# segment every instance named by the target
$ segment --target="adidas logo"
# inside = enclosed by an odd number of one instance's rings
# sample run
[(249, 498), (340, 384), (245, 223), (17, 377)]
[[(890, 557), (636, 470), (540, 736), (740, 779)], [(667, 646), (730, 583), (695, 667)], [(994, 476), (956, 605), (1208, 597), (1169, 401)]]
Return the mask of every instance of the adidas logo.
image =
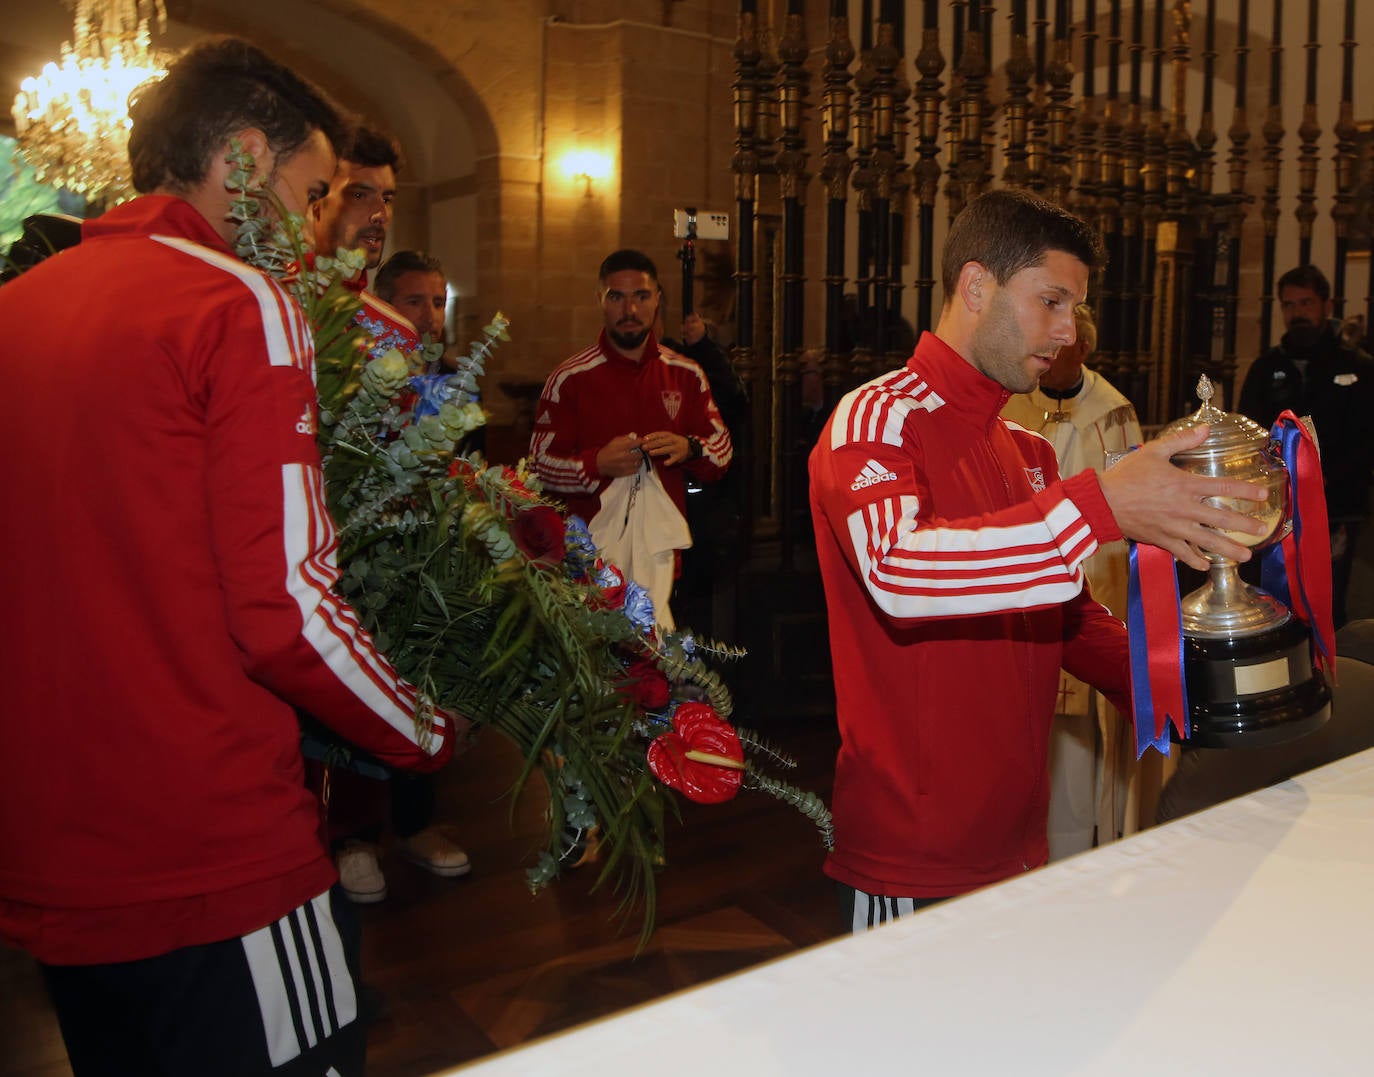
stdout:
[(887, 470), (875, 460), (870, 459), (851, 484), (851, 490), (859, 491), (884, 482), (896, 481), (898, 477), (896, 473)]

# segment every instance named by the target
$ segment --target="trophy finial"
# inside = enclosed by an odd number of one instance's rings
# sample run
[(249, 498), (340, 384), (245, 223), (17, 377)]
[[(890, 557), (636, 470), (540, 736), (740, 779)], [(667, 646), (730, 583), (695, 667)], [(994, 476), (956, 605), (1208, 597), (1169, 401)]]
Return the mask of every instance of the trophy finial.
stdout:
[(1195, 391), (1197, 396), (1204, 406), (1209, 405), (1214, 395), (1214, 385), (1204, 373), (1199, 378)]

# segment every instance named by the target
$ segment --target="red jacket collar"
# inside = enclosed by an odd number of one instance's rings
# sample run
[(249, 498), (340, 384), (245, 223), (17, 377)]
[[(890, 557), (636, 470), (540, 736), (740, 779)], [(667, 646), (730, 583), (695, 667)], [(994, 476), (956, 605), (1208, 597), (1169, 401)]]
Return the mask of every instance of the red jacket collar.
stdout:
[(645, 357), (658, 355), (659, 345), (652, 330), (648, 334), (640, 360), (634, 360), (629, 358), (616, 349), (609, 339), (607, 332), (604, 327), (598, 338), (598, 346), (602, 354), (609, 360), (616, 362), (637, 366), (641, 365)]
[(191, 240), (201, 245), (231, 256), (235, 253), (211, 223), (190, 203), (173, 195), (145, 195), (117, 206), (98, 217), (82, 222), (82, 241), (104, 238), (137, 235), (172, 235)]
[(954, 411), (974, 424), (985, 427), (998, 418), (1003, 407), (1012, 394), (998, 383), (975, 368), (973, 364), (931, 331), (922, 332), (912, 357), (906, 362), (907, 369), (919, 375), (931, 385)]

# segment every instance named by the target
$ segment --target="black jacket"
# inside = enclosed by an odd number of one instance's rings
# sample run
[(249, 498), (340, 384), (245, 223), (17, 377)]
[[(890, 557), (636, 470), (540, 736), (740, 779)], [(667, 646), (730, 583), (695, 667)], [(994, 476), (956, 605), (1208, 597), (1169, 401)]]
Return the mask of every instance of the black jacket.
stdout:
[[(1240, 392), (1238, 410), (1268, 429), (1282, 410), (1289, 409), (1299, 416), (1311, 415), (1319, 441), (1329, 514), (1333, 522), (1364, 519), (1374, 460), (1374, 359), (1362, 350), (1345, 345), (1340, 339), (1337, 322), (1329, 321), (1314, 346), (1304, 354), (1295, 347), (1290, 334), (1258, 358), (1249, 369)], [(1305, 372), (1294, 360), (1307, 359)]]

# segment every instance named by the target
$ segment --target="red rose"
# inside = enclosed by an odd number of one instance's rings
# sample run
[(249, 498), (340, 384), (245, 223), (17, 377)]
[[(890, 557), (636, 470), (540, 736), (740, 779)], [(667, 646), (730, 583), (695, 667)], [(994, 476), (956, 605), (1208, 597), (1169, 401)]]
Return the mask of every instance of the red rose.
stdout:
[(648, 766), (658, 780), (697, 803), (720, 803), (733, 797), (740, 788), (743, 770), (743, 750), (735, 730), (706, 703), (686, 703), (679, 707), (673, 718), (673, 731), (659, 736), (650, 744), (647, 755)]
[(635, 702), (640, 708), (651, 712), (658, 711), (667, 706), (671, 696), (669, 680), (650, 659), (640, 657), (633, 660), (627, 667), (625, 679), (618, 684), (617, 690)]
[(598, 559), (596, 576), (599, 589), (599, 600), (592, 603), (599, 608), (620, 609), (624, 606), (626, 583), (625, 576), (616, 566), (604, 564)]
[(561, 562), (565, 554), (564, 523), (561, 515), (552, 507), (545, 505), (534, 505), (517, 513), (512, 524), (512, 537), (518, 548), (529, 560), (552, 565)]

